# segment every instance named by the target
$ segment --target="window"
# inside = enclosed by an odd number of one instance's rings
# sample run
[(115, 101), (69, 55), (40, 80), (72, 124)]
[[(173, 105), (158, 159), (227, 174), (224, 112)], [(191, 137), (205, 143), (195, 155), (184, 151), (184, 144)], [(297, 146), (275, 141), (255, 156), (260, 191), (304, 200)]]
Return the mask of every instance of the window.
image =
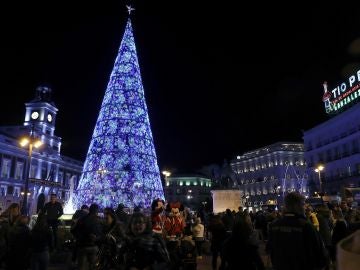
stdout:
[(1, 177), (5, 178), (9, 178), (10, 176), (11, 160), (9, 159), (3, 159), (3, 162), (1, 170)]
[(358, 153), (359, 151), (359, 145), (357, 140), (353, 140), (352, 143), (352, 152), (354, 153)]
[(12, 186), (8, 186), (7, 189), (7, 194), (9, 195), (13, 195), (14, 189), (14, 187)]
[(15, 179), (21, 179), (23, 178), (23, 174), (24, 164), (23, 162), (17, 162), (15, 172)]
[(359, 175), (360, 173), (360, 163), (358, 163), (354, 166), (356, 166), (356, 170)]
[(309, 166), (312, 166), (314, 164), (314, 160), (313, 156), (310, 156), (309, 159), (310, 159), (310, 163)]
[(318, 162), (320, 163), (324, 163), (324, 154), (325, 153), (321, 152), (319, 153), (318, 154)]
[(337, 171), (337, 175), (340, 177), (342, 177), (343, 176), (342, 169), (338, 168), (335, 170)]
[(6, 186), (1, 186), (0, 189), (0, 196), (4, 196), (2, 197), (6, 196), (6, 192), (7, 190)]
[(331, 149), (327, 149), (329, 150), (326, 150), (326, 162), (332, 161), (332, 156)]
[(342, 156), (345, 157), (349, 155), (348, 146), (347, 144), (343, 144), (342, 147), (342, 154), (343, 152)]
[(14, 194), (13, 195), (17, 197), (21, 196), (20, 195), (20, 187), (15, 187), (14, 192)]
[(36, 178), (36, 176), (37, 166), (35, 165), (31, 165), (30, 172), (30, 178)]
[(336, 159), (340, 159), (341, 157), (341, 153), (339, 147), (336, 147), (335, 150), (335, 155)]
[(69, 182), (71, 175), (70, 173), (66, 173), (66, 176), (63, 182), (63, 185), (68, 185), (69, 183)]
[(308, 151), (312, 150), (312, 142), (308, 142), (306, 148)]
[(53, 181), (54, 181), (54, 180), (56, 177), (56, 167), (53, 165), (51, 165), (50, 169), (47, 173), (47, 175), (46, 180)]
[(44, 164), (41, 168), (41, 179), (46, 179), (47, 177), (47, 164)]
[(57, 181), (60, 182), (62, 182), (63, 178), (63, 171), (59, 171), (58, 173), (58, 177)]

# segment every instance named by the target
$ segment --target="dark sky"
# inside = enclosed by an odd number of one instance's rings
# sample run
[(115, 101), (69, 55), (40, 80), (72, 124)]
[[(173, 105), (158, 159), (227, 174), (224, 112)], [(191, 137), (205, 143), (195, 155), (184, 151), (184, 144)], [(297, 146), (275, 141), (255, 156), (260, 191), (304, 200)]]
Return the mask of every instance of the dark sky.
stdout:
[[(180, 171), (190, 171), (211, 163), (221, 163), (247, 151), (283, 140), (290, 141), (302, 141), (302, 130), (310, 129), (328, 118), (324, 112), (322, 100), (322, 82), (327, 79), (330, 88), (342, 81), (359, 64), (360, 56), (359, 5), (341, 4), (316, 7), (293, 2), (285, 6), (264, 5), (260, 2), (248, 3), (244, 6), (238, 1), (146, 1), (134, 1), (135, 11), (132, 16), (133, 27), (152, 129), (160, 168), (176, 169)], [(53, 88), (53, 100), (59, 109), (55, 134), (63, 138), (62, 153), (72, 157), (84, 160), (106, 87), (123, 33), (127, 17), (125, 1), (84, 1), (76, 5), (62, 1), (40, 3), (33, 1), (25, 5), (16, 3), (2, 8), (0, 19), (1, 40), (0, 44), (1, 88), (0, 125), (16, 125), (24, 123), (24, 104), (34, 97), (36, 86), (44, 83)]]

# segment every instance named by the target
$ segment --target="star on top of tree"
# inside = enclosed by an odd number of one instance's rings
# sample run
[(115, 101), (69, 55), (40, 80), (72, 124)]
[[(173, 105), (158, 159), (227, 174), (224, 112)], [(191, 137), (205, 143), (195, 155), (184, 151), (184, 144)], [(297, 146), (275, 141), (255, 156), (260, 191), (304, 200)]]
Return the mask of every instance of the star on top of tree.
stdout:
[(129, 15), (132, 14), (130, 13), (136, 9), (134, 8), (132, 8), (131, 5), (126, 5)]

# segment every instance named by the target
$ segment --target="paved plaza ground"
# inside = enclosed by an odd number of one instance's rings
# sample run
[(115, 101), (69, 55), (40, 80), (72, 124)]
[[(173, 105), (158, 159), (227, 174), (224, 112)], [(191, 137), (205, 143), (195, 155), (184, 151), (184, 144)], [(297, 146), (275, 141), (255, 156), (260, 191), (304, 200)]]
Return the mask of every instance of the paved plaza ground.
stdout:
[[(72, 269), (74, 270), (77, 268), (72, 268), (70, 267), (69, 258), (70, 254), (68, 253), (61, 253), (57, 255), (57, 263), (52, 263), (50, 267), (49, 266), (49, 270), (68, 270)], [(212, 270), (211, 263), (211, 256), (210, 254), (206, 254), (201, 258), (203, 259), (197, 259), (197, 270)], [(269, 262), (269, 260), (267, 256), (266, 255), (264, 248), (264, 244), (263, 244), (261, 245), (260, 245), (259, 249), (261, 256), (263, 259), (265, 266), (268, 266)], [(218, 267), (220, 264), (220, 259), (218, 259)]]

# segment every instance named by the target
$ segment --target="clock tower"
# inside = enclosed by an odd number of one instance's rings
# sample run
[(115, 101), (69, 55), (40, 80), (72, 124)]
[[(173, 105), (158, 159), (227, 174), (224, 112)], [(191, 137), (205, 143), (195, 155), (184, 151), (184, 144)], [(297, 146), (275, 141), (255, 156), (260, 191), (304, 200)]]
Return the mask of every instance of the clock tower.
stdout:
[(58, 110), (54, 104), (51, 99), (51, 95), (52, 89), (46, 86), (40, 86), (36, 88), (36, 94), (35, 99), (25, 104), (26, 108), (24, 126), (31, 126), (38, 135), (41, 136), (42, 141), (58, 152), (60, 155), (61, 138), (54, 135), (56, 115)]

